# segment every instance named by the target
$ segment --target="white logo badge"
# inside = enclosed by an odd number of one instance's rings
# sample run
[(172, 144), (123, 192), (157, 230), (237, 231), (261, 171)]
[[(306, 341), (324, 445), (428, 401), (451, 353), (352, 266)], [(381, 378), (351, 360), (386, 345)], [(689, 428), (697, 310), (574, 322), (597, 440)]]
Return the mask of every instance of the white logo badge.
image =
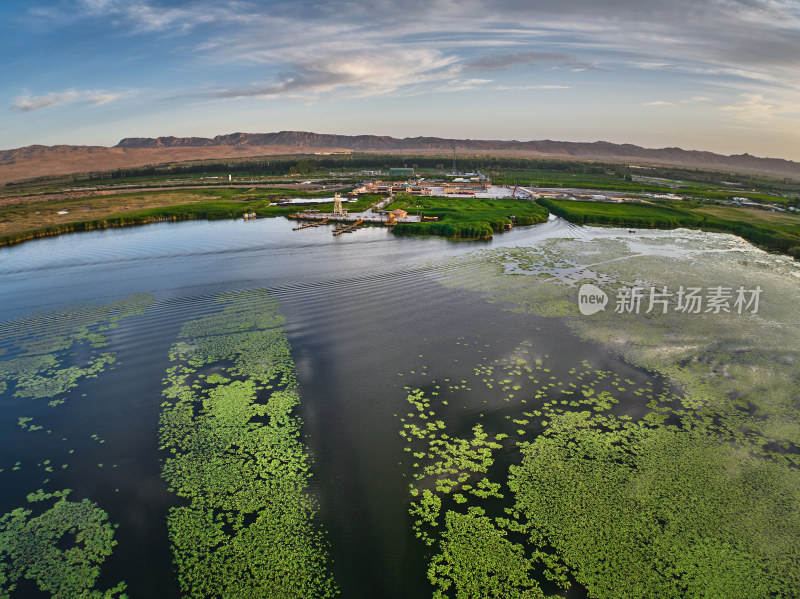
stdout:
[(608, 297), (606, 293), (595, 285), (589, 284), (585, 284), (580, 287), (578, 300), (580, 312), (584, 315), (591, 315), (603, 310), (608, 302)]

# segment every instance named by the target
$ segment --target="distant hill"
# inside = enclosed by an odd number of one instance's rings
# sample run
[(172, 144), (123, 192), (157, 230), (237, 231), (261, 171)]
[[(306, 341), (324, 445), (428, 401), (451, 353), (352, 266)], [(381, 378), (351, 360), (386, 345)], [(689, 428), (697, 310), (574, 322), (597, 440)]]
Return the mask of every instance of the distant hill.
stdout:
[(352, 136), (293, 131), (283, 131), (275, 133), (252, 134), (237, 133), (209, 138), (181, 138), (171, 137), (122, 139), (116, 148), (170, 148), (236, 146), (288, 146), (311, 149), (318, 148), (339, 148), (362, 152), (388, 151), (439, 150), (449, 154), (455, 144), (458, 151), (485, 154), (499, 151), (567, 158), (609, 160), (630, 160), (698, 167), (756, 171), (794, 175), (800, 175), (800, 163), (781, 159), (761, 158), (746, 154), (726, 156), (710, 152), (685, 150), (675, 147), (659, 149), (649, 149), (630, 144), (616, 144), (601, 141), (589, 143), (542, 140), (538, 141), (451, 139), (435, 137), (420, 137), (398, 138), (387, 136), (364, 135)]
[(649, 149), (629, 144), (615, 144), (603, 141), (588, 143), (579, 142), (451, 139), (435, 137), (396, 138), (388, 136), (361, 135), (352, 136), (293, 131), (282, 131), (275, 133), (236, 133), (209, 138), (193, 137), (125, 138), (114, 147), (94, 146), (30, 146), (17, 149), (0, 151), (0, 183), (40, 176), (66, 174), (197, 159), (220, 159), (266, 155), (341, 151), (362, 152), (440, 154), (448, 156), (455, 145), (460, 155), (470, 154), (560, 158), (565, 159), (671, 165), (728, 171), (756, 172), (776, 176), (800, 177), (800, 163), (782, 159), (756, 157), (748, 154), (726, 156), (710, 152), (685, 150), (678, 148)]

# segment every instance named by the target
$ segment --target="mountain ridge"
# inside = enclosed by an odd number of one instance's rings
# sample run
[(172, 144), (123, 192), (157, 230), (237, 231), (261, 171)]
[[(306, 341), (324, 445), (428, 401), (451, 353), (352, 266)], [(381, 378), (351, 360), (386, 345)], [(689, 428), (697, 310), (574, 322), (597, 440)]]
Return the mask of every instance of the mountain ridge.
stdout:
[(675, 159), (682, 155), (708, 160), (741, 161), (750, 163), (764, 161), (800, 169), (800, 163), (780, 158), (758, 157), (746, 153), (727, 155), (701, 150), (686, 150), (679, 147), (647, 148), (628, 143), (620, 144), (605, 141), (585, 142), (572, 142), (545, 140), (522, 141), (504, 140), (459, 139), (424, 136), (397, 138), (391, 136), (322, 134), (302, 131), (281, 131), (274, 133), (235, 133), (208, 138), (194, 137), (125, 138), (113, 147), (124, 148), (163, 147), (204, 147), (220, 145), (295, 145), (305, 147), (339, 147), (357, 151), (434, 149), (443, 150), (452, 150), (454, 144), (457, 149), (478, 151), (507, 150), (530, 151), (547, 155), (565, 155), (578, 158), (601, 157), (622, 157)]
[(230, 133), (211, 138), (166, 136), (154, 138), (124, 138), (114, 146), (36, 145), (0, 151), (0, 184), (31, 177), (102, 170), (186, 160), (227, 158), (322, 151), (435, 153), (449, 155), (455, 146), (458, 153), (513, 155), (517, 156), (669, 165), (709, 169), (757, 172), (770, 175), (800, 177), (800, 162), (779, 158), (759, 157), (746, 154), (725, 155), (701, 150), (685, 150), (678, 147), (646, 148), (632, 144), (618, 144), (604, 141), (584, 142), (459, 139), (425, 136), (398, 138), (390, 136), (325, 134), (301, 131), (280, 131), (269, 133)]

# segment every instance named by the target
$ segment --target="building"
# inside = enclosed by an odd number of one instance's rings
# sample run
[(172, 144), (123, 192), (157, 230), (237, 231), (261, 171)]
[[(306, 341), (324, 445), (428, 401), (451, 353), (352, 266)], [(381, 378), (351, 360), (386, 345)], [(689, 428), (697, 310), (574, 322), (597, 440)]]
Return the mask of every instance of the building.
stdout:
[(445, 183), (442, 187), (444, 194), (459, 194), (468, 195), (476, 193), (481, 193), (487, 191), (486, 185), (482, 183), (470, 182), (455, 182)]
[(426, 187), (419, 185), (415, 185), (408, 183), (376, 181), (367, 183), (354, 190), (354, 194), (362, 194), (367, 193), (374, 194), (389, 195), (403, 193), (420, 196), (425, 195), (432, 195), (433, 191), (430, 187)]
[(430, 187), (416, 186), (405, 186), (403, 189), (403, 193), (405, 193), (416, 196), (423, 196), (432, 195), (433, 191)]
[(414, 175), (414, 168), (390, 168), (389, 171), (390, 176), (408, 176), (410, 177)]

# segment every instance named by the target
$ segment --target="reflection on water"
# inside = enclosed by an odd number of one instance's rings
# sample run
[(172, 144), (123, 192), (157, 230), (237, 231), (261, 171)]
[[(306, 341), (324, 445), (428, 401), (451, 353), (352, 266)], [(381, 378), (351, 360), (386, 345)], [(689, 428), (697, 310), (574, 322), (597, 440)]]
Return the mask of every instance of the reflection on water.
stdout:
[[(567, 238), (583, 241), (621, 236), (621, 230), (579, 228), (559, 219), (502, 234), (488, 243), (454, 243), (439, 239), (396, 238), (386, 228), (364, 228), (352, 235), (333, 238), (330, 226), (292, 232), (292, 223), (284, 219), (172, 223), (60, 236), (0, 250), (0, 350), (42, 323), (27, 316), (38, 311), (112, 301), (145, 291), (156, 298), (146, 313), (125, 319), (109, 332), (109, 351), (115, 352), (120, 366), (80, 384), (60, 407), (4, 394), (0, 430), (0, 514), (25, 504), (27, 492), (72, 488), (77, 497), (91, 497), (118, 523), (118, 546), (102, 571), (100, 589), (124, 578), (131, 597), (177, 597), (165, 524), (166, 512), (174, 500), (161, 478), (157, 435), (162, 381), (170, 349), (182, 324), (220, 309), (215, 299), (223, 292), (267, 288), (278, 297), (298, 376), (305, 441), (313, 460), (312, 492), (319, 502), (319, 517), (331, 544), (333, 572), (344, 597), (412, 597), (429, 595), (423, 546), (414, 539), (407, 511), (408, 485), (397, 415), (407, 409), (405, 386), (430, 386), (432, 376), (466, 379), (475, 365), (477, 347), (487, 359), (503, 359), (523, 342), (536, 353), (549, 356), (554, 376), (567, 377), (567, 370), (582, 360), (639, 381), (646, 375), (592, 343), (580, 340), (559, 321), (505, 310), (506, 305), (487, 303), (484, 294), (446, 287), (436, 282), (450, 268), (448, 259), (486, 249), (534, 246), (543, 240)], [(683, 255), (697, 250), (696, 240), (669, 232), (649, 232), (650, 243), (631, 241), (628, 252)], [(473, 422), (479, 409), (489, 423), (508, 409), (502, 398), (485, 392), (479, 405), (450, 410), (450, 422), (457, 428)], [(552, 274), (578, 280), (593, 261), (544, 265)], [(18, 418), (29, 417), (43, 429), (32, 432), (19, 427)], [(509, 262), (507, 274), (529, 272)], [(48, 472), (44, 460), (59, 467)]]

